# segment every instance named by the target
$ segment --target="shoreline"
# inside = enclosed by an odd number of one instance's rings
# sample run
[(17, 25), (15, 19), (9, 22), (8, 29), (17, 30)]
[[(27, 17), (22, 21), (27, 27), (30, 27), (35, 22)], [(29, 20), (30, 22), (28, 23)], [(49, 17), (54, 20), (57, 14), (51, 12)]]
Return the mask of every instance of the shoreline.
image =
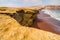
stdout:
[(49, 15), (48, 14), (40, 13), (38, 17), (37, 15), (37, 21), (36, 19), (33, 25), (31, 25), (35, 28), (36, 28), (47, 31), (52, 32), (58, 34), (60, 34), (60, 30), (59, 32), (60, 28), (60, 21), (57, 20), (53, 18)]

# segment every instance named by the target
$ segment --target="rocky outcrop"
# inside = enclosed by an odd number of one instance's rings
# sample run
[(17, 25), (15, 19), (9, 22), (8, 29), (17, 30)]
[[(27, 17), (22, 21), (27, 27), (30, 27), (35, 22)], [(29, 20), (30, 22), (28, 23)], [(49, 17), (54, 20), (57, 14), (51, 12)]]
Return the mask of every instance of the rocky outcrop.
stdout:
[(1, 10), (0, 14), (5, 14), (10, 16), (16, 20), (17, 20), (17, 23), (18, 21), (21, 25), (26, 26), (31, 26), (32, 25), (34, 20), (35, 20), (36, 16), (39, 11), (38, 10), (28, 9), (19, 9), (21, 10), (16, 10), (16, 12), (12, 13), (14, 12), (10, 13), (12, 12), (8, 12), (4, 13), (1, 9), (0, 12)]
[[(20, 10), (19, 12), (18, 10), (16, 15), (18, 16), (15, 18), (18, 18), (18, 21), (24, 26), (31, 26), (32, 25), (34, 20), (35, 20), (36, 14), (38, 13), (36, 9), (36, 11), (32, 10), (35, 12), (27, 11), (25, 12), (24, 10)], [(19, 19), (18, 17), (19, 14)]]

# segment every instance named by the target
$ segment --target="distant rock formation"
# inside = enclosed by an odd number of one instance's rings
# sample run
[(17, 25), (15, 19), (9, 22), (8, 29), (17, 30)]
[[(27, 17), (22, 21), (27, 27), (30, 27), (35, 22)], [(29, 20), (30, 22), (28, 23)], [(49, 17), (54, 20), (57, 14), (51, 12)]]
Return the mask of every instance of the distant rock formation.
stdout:
[(44, 7), (46, 8), (44, 9), (50, 9), (59, 10), (60, 8), (60, 6), (52, 5), (48, 5)]

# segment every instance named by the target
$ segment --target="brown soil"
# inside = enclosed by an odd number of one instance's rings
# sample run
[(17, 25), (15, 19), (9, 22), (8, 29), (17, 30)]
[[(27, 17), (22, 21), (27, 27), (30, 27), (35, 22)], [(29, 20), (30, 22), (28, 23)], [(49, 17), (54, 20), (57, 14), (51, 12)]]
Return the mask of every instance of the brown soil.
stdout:
[(60, 34), (59, 28), (60, 30), (59, 26), (60, 28), (60, 21), (57, 20), (49, 16), (47, 15), (49, 14), (39, 14), (39, 19), (35, 20), (34, 24), (32, 26), (36, 28), (40, 28), (38, 29), (49, 31), (55, 33)]

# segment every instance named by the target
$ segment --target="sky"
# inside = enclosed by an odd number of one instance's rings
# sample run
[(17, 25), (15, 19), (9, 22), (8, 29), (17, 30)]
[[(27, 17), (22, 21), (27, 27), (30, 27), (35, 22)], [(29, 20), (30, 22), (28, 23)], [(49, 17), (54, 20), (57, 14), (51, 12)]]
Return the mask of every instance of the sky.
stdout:
[(38, 6), (51, 5), (60, 5), (60, 0), (0, 0), (0, 6), (2, 6), (7, 7), (5, 6), (10, 7), (20, 7), (33, 6)]

